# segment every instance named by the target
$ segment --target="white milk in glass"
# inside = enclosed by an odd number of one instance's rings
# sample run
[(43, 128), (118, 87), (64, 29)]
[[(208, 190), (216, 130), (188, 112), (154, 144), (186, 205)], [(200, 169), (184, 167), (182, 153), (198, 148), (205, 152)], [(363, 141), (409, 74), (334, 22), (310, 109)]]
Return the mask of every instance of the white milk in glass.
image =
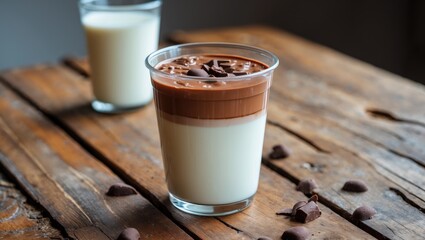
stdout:
[(152, 99), (152, 90), (149, 72), (145, 66), (144, 61), (147, 55), (157, 49), (159, 32), (160, 17), (155, 14), (135, 12), (92, 12), (87, 14), (83, 17), (82, 22), (86, 32), (91, 70), (91, 77), (94, 95), (97, 100), (103, 102), (123, 107), (132, 107), (144, 105)]

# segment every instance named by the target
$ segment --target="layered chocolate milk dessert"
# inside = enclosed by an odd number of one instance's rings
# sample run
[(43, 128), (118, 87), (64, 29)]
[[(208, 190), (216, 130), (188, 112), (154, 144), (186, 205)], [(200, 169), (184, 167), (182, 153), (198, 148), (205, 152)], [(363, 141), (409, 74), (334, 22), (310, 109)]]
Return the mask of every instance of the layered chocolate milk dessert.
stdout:
[(172, 203), (184, 211), (200, 215), (223, 215), (239, 211), (248, 206), (257, 190), (266, 118), (266, 106), (271, 79), (270, 65), (251, 58), (230, 54), (212, 54), (207, 52), (202, 54), (193, 54), (183, 55), (158, 62), (154, 67), (156, 74), (151, 72), (164, 164), (168, 187)]

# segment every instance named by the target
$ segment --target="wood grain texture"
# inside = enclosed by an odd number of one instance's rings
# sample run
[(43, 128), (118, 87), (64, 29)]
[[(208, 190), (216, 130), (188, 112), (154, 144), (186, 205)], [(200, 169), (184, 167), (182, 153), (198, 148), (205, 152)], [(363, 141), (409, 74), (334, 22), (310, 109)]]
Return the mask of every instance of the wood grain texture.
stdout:
[(59, 230), (52, 226), (50, 219), (44, 215), (39, 209), (39, 206), (35, 206), (34, 204), (29, 202), (22, 192), (17, 189), (16, 185), (11, 182), (4, 174), (0, 172), (0, 239), (8, 239), (12, 240), (27, 239), (63, 239), (63, 237)]
[[(394, 239), (418, 239), (425, 235), (425, 231), (422, 227), (425, 223), (425, 147), (425, 108), (419, 106), (425, 105), (425, 87), (321, 46), (304, 40), (279, 30), (258, 26), (234, 28), (176, 34), (171, 38), (177, 42), (225, 41), (252, 45), (264, 48), (277, 54), (281, 61), (280, 66), (275, 72), (268, 112), (268, 128), (265, 140), (265, 153), (275, 144), (281, 143), (289, 146), (293, 151), (293, 155), (285, 161), (266, 161), (267, 165), (296, 182), (306, 178), (315, 178), (321, 187), (317, 191), (324, 203), (348, 219), (356, 207), (365, 204), (375, 207), (378, 211), (377, 217), (360, 225), (360, 226), (378, 237), (386, 237)], [(366, 194), (348, 194), (340, 190), (346, 179), (365, 179), (370, 189)]]
[(141, 238), (146, 239), (153, 237), (160, 239), (190, 239), (190, 237), (166, 217), (144, 198), (138, 194), (124, 197), (109, 197), (105, 195), (110, 185), (122, 181), (101, 163), (97, 161), (77, 144), (65, 133), (49, 121), (39, 112), (32, 108), (9, 89), (0, 84), (0, 162), (16, 179), (19, 183), (36, 202), (40, 203), (65, 230), (69, 237), (77, 239), (115, 239), (125, 227), (136, 227), (141, 234)]
[[(269, 236), (278, 239), (285, 229), (298, 224), (275, 214), (280, 208), (291, 207), (296, 201), (308, 199), (299, 192), (295, 192), (295, 184), (264, 167), (261, 174), (259, 191), (252, 206), (241, 213), (226, 217), (214, 218), (197, 217), (182, 213), (171, 206), (168, 197), (163, 170), (154, 108), (153, 104), (132, 113), (116, 115), (104, 115), (93, 112), (89, 107), (89, 103), (92, 97), (89, 84), (77, 74), (63, 67), (57, 66), (40, 66), (36, 68), (11, 71), (3, 75), (5, 81), (27, 98), (35, 105), (74, 135), (83, 145), (131, 183), (160, 208), (169, 214), (198, 237), (205, 239), (255, 239), (260, 236)], [(342, 239), (368, 239), (372, 237), (322, 205), (323, 217), (306, 225), (314, 235), (314, 239), (325, 239), (329, 238)], [(60, 97), (61, 101), (54, 101)], [(56, 91), (63, 88), (65, 91)], [(34, 86), (38, 86), (35, 92)]]

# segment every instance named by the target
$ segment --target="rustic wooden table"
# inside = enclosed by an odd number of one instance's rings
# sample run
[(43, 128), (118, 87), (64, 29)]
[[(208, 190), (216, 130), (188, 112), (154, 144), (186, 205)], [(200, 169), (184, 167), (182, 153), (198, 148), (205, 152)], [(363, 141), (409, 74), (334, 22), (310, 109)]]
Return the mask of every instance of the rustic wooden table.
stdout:
[[(264, 149), (265, 157), (274, 144), (282, 144), (291, 149), (291, 157), (281, 160), (263, 159), (259, 189), (252, 206), (241, 213), (223, 217), (196, 217), (181, 212), (173, 208), (169, 202), (162, 165), (155, 113), (153, 104), (132, 113), (117, 115), (104, 115), (93, 112), (88, 105), (92, 97), (88, 78), (91, 72), (85, 60), (71, 58), (59, 64), (45, 64), (1, 72), (0, 86), (0, 162), (2, 174), (0, 178), (0, 239), (115, 239), (125, 227), (135, 227), (140, 231), (142, 239), (254, 239), (264, 235), (278, 240), (283, 231), (293, 226), (305, 225), (312, 233), (311, 239), (424, 239), (425, 233), (425, 87), (313, 43), (275, 29), (259, 26), (243, 27), (174, 34), (171, 38), (174, 42), (217, 41), (237, 42), (262, 47), (277, 54), (282, 62), (275, 72), (270, 99)], [(319, 196), (322, 217), (307, 224), (297, 223), (274, 213), (308, 197), (294, 189), (299, 180), (314, 178), (319, 185), (315, 191)], [(137, 188), (138, 195), (115, 198), (104, 196), (109, 186), (121, 180)], [(351, 220), (352, 211), (363, 204), (377, 209), (374, 219), (358, 223)], [(360, 194), (341, 191), (342, 184), (349, 179), (362, 179), (369, 185), (369, 191)]]

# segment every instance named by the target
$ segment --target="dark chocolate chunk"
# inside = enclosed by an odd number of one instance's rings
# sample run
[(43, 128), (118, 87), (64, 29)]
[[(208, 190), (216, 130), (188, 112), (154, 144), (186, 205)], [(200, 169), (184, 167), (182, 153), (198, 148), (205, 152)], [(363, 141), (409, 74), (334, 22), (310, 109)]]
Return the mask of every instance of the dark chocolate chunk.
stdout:
[(342, 190), (352, 192), (366, 192), (368, 189), (367, 185), (362, 181), (360, 180), (349, 180), (348, 182), (347, 180), (342, 188)]
[(219, 65), (218, 60), (214, 59), (211, 60), (205, 64), (211, 67), (214, 66), (219, 67)]
[(237, 76), (246, 75), (249, 73), (242, 71), (233, 71), (232, 73), (236, 75)]
[(298, 221), (304, 223), (310, 222), (316, 219), (321, 216), (321, 212), (317, 205), (318, 204), (313, 201), (311, 201), (297, 209), (294, 218)]
[(125, 196), (130, 195), (137, 194), (136, 190), (132, 187), (123, 183), (116, 183), (111, 186), (106, 194), (109, 196)]
[(296, 210), (303, 206), (307, 204), (307, 202), (305, 201), (300, 201), (296, 203), (295, 203), (292, 209), (292, 211), (291, 215), (294, 216), (295, 216), (296, 212)]
[(187, 73), (188, 76), (206, 77), (210, 76), (209, 75), (205, 70), (201, 69), (190, 69)]
[(318, 195), (314, 194), (308, 201), (309, 202), (314, 201), (316, 204), (318, 201)]
[(352, 216), (353, 220), (362, 221), (371, 219), (377, 212), (376, 211), (376, 210), (371, 207), (367, 206), (361, 206), (354, 211)]
[(295, 190), (303, 192), (305, 194), (312, 194), (313, 190), (318, 187), (317, 183), (312, 179), (310, 179), (301, 181), (300, 182)]
[(201, 68), (202, 69), (208, 73), (210, 73), (210, 66), (209, 66), (205, 64), (203, 64)]
[(216, 77), (227, 77), (228, 74), (220, 67), (212, 66), (210, 69), (210, 73), (214, 75)]
[(291, 208), (286, 208), (282, 209), (277, 212), (276, 211), (276, 215), (280, 215), (291, 216), (293, 211), (293, 209)]
[(233, 63), (229, 60), (225, 61), (219, 61), (219, 66), (223, 68), (225, 72), (230, 73), (232, 73), (235, 69), (232, 67), (236, 64), (234, 63)]
[(293, 227), (287, 230), (282, 234), (281, 239), (284, 240), (306, 240), (310, 237), (310, 233), (308, 229), (304, 227), (300, 226), (296, 227)]
[(140, 239), (140, 235), (137, 229), (133, 228), (127, 228), (121, 232), (117, 239), (118, 240), (138, 240)]
[(288, 149), (282, 145), (276, 145), (272, 147), (272, 151), (269, 154), (269, 158), (272, 159), (282, 159), (287, 158), (290, 154)]

